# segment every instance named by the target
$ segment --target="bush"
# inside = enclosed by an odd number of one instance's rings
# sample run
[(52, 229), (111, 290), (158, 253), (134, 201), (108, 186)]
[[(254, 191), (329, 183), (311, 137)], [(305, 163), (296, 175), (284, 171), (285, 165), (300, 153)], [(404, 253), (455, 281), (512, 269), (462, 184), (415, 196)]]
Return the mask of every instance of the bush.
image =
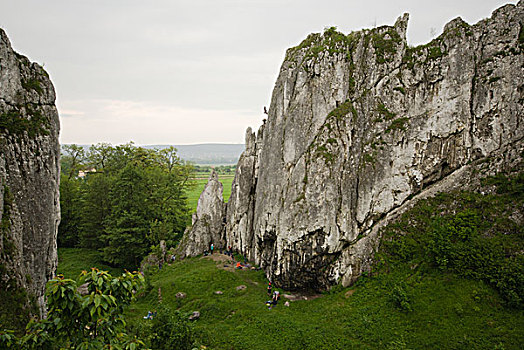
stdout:
[(408, 293), (407, 288), (404, 282), (400, 282), (394, 286), (391, 293), (391, 297), (394, 303), (399, 309), (403, 311), (410, 312), (413, 310), (411, 304), (411, 298)]
[[(451, 272), (460, 276), (482, 280), (497, 289), (509, 306), (524, 308), (524, 256), (520, 253), (523, 249), (522, 228), (511, 218), (514, 212), (523, 206), (524, 198), (524, 174), (511, 177), (499, 175), (485, 179), (482, 184), (489, 186), (496, 186), (496, 194), (486, 195), (470, 192), (460, 192), (438, 195), (431, 199), (419, 202), (413, 209), (403, 215), (399, 221), (386, 228), (380, 254), (386, 265), (408, 263), (412, 266), (422, 264), (428, 268)], [(410, 301), (405, 298), (405, 290), (397, 285), (393, 291), (393, 298), (399, 307), (408, 310)]]
[(191, 349), (193, 344), (192, 337), (192, 330), (186, 317), (185, 317), (178, 311), (172, 311), (168, 306), (161, 305), (156, 316), (152, 321), (152, 328), (150, 337), (151, 345), (151, 349), (173, 349), (182, 350)]

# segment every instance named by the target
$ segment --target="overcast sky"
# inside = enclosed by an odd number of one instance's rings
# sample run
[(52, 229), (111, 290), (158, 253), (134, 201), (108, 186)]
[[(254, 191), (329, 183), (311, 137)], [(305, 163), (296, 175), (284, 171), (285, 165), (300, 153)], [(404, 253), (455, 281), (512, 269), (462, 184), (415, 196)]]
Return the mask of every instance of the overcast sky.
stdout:
[(263, 118), (263, 106), (269, 106), (271, 94), (286, 49), (299, 44), (310, 32), (321, 32), (326, 27), (335, 26), (344, 33), (385, 24), (393, 24), (399, 15), (409, 11), (408, 42), (413, 45), (424, 43), (442, 32), (444, 24), (458, 15), (471, 24), (490, 16), (493, 10), (505, 4), (518, 1), (480, 0), (379, 0), (375, 1), (337, 0), (170, 0), (0, 0), (0, 27), (6, 31), (16, 51), (43, 65), (50, 75), (57, 93), (57, 105), (61, 119), (61, 142), (83, 144), (102, 142), (121, 143), (132, 141), (138, 144), (184, 144), (218, 142), (223, 143), (243, 143), (245, 130), (249, 126), (257, 129)]

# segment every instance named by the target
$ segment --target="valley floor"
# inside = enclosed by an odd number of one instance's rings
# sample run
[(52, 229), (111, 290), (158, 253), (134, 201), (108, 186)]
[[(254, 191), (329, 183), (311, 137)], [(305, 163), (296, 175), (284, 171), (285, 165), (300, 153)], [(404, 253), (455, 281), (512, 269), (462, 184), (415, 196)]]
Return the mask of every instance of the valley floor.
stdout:
[[(524, 341), (524, 311), (505, 308), (497, 292), (482, 282), (458, 277), (444, 273), (420, 273), (409, 268), (363, 278), (352, 288), (336, 288), (313, 300), (290, 301), (290, 307), (284, 306), (285, 297), (271, 311), (265, 306), (267, 281), (262, 271), (228, 269), (223, 259), (212, 259), (204, 256), (176, 262), (148, 275), (148, 289), (126, 312), (126, 320), (135, 329), (150, 321), (142, 319), (149, 311), (157, 309), (159, 290), (164, 304), (188, 314), (198, 310), (202, 316), (192, 323), (196, 342), (210, 349), (421, 349), (429, 348), (450, 349), (520, 349)], [(399, 281), (406, 281), (409, 285), (410, 311), (399, 308), (396, 302), (398, 296), (394, 289)], [(72, 256), (67, 249), (61, 249), (61, 264), (65, 264)], [(175, 295), (179, 292), (186, 293), (186, 297), (178, 300)], [(239, 285), (246, 285), (246, 290), (236, 290)], [(68, 271), (73, 274), (75, 269), (69, 264)], [(214, 294), (220, 290), (224, 294)]]

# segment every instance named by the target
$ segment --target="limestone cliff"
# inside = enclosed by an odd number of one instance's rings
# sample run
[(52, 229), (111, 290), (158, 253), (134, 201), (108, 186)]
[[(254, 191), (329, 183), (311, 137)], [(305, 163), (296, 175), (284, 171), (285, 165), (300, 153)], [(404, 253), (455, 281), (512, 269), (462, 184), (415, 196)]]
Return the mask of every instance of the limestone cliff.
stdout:
[(440, 36), (425, 45), (409, 47), (406, 40), (408, 14), (399, 18), (394, 26), (385, 26), (344, 35), (331, 28), (320, 34), (312, 34), (299, 45), (288, 50), (273, 92), (268, 119), (255, 135), (249, 128), (246, 135), (246, 149), (240, 158), (225, 216), (226, 225), (200, 236), (186, 236), (185, 244), (190, 246), (199, 240), (221, 239), (220, 245), (230, 245), (264, 268), (268, 277), (281, 287), (324, 289), (338, 283), (348, 285), (370, 266), (374, 250), (380, 239), (380, 228), (422, 198), (440, 191), (477, 186), (479, 177), (521, 166), (524, 153), (523, 139), (524, 63), (524, 1), (515, 5), (508, 5), (496, 10), (490, 18), (471, 26), (458, 18), (447, 24)]
[(180, 257), (191, 256), (195, 256), (201, 254), (206, 250), (210, 249), (211, 243), (218, 249), (224, 247), (222, 236), (223, 232), (223, 224), (225, 212), (225, 207), (223, 197), (223, 185), (219, 182), (217, 173), (213, 169), (206, 185), (198, 200), (197, 210), (193, 217), (192, 227), (186, 232), (183, 240), (177, 249), (177, 253)]
[(524, 81), (523, 72), (524, 28), (524, 4), (522, 0), (516, 5), (508, 5), (496, 10), (490, 18), (471, 26), (459, 18), (447, 23), (442, 34), (426, 45), (411, 48), (406, 41), (407, 15), (401, 16), (393, 26), (385, 26), (344, 35), (330, 28), (322, 34), (312, 34), (298, 46), (288, 50), (274, 89), (267, 122), (259, 132), (257, 142), (248, 131), (246, 150), (240, 160), (227, 209), (227, 221), (224, 239), (261, 265), (272, 280), (283, 287), (323, 289), (337, 283), (349, 284), (369, 267), (373, 251), (380, 236), (379, 228), (419, 198), (435, 192), (472, 184), (475, 180), (475, 169), (482, 168), (487, 174), (509, 166), (522, 157)]
[(41, 313), (45, 311), (44, 294), (46, 281), (53, 276), (57, 262), (56, 238), (60, 215), (59, 208), (59, 157), (60, 153), (58, 140), (59, 126), (58, 114), (55, 105), (55, 91), (47, 74), (41, 66), (14, 52), (5, 33), (0, 28), (0, 229), (0, 283), (4, 291), (27, 290)]

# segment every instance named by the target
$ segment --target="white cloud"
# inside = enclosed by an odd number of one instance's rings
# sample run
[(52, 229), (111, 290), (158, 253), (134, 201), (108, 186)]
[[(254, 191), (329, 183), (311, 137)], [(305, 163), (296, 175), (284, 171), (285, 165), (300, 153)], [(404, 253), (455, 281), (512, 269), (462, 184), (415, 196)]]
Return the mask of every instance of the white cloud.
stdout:
[(65, 102), (58, 108), (61, 116), (62, 130), (68, 130), (61, 135), (61, 143), (89, 144), (103, 142), (118, 144), (132, 141), (139, 145), (152, 144), (184, 144), (197, 143), (199, 139), (206, 142), (227, 143), (242, 143), (247, 125), (256, 129), (260, 125), (262, 117), (255, 115), (249, 111), (239, 110), (220, 110), (190, 109), (154, 103), (119, 100), (78, 100)]

